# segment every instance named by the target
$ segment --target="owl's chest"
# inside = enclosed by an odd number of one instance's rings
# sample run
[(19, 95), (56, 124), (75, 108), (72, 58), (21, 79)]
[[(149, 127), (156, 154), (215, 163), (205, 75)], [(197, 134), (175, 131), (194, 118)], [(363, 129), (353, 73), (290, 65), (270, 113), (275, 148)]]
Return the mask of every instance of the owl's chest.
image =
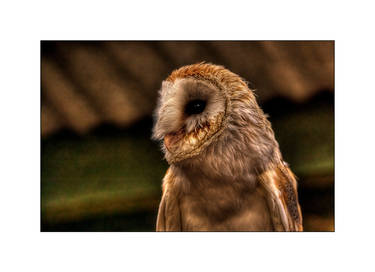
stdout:
[(180, 206), (182, 229), (184, 231), (272, 231), (273, 228), (267, 203), (263, 193), (260, 188), (252, 191), (244, 192), (238, 192), (230, 188), (217, 188), (204, 191), (183, 195), (180, 200)]

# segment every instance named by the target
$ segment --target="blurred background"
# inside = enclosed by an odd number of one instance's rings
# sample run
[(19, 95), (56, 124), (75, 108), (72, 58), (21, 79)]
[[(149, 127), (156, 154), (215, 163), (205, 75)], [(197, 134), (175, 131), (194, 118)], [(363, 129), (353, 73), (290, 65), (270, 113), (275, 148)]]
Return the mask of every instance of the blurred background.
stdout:
[(119, 42), (55, 41), (41, 41), (41, 231), (154, 231), (158, 206), (161, 195), (161, 180), (168, 166), (164, 160), (157, 143), (150, 140), (152, 124), (152, 113), (156, 103), (157, 93), (162, 81), (171, 71), (184, 65), (204, 61), (223, 65), (249, 82), (250, 87), (255, 89), (259, 104), (269, 116), (283, 155), (299, 179), (299, 197), (303, 215), (304, 231), (334, 231), (334, 41), (251, 41), (247, 42), (211, 41), (198, 42), (188, 41)]

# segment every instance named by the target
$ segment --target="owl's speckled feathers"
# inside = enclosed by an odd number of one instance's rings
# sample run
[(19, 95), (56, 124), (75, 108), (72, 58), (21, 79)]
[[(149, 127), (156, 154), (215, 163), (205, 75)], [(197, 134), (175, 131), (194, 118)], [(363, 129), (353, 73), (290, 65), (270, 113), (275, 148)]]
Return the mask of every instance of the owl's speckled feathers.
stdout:
[(155, 115), (155, 123), (153, 131), (153, 139), (162, 140), (162, 149), (170, 166), (163, 180), (163, 194), (159, 209), (157, 224), (157, 231), (302, 231), (302, 217), (297, 194), (297, 183), (293, 174), (282, 158), (271, 125), (257, 103), (254, 94), (240, 77), (221, 66), (202, 63), (182, 67), (174, 72), (163, 82)]

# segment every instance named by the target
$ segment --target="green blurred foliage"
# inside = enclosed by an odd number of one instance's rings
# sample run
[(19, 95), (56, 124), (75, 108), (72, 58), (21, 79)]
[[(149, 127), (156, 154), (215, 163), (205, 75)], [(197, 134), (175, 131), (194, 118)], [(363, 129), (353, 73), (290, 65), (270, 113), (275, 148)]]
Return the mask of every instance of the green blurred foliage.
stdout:
[(71, 135), (61, 135), (42, 142), (42, 221), (46, 224), (55, 221), (78, 220), (82, 217), (101, 216), (119, 212), (126, 213), (142, 212), (156, 206), (161, 190), (161, 180), (167, 168), (167, 164), (164, 160), (157, 144), (149, 139), (150, 129), (150, 120), (141, 124), (139, 130), (116, 131), (101, 133), (94, 133), (86, 137), (79, 137)]

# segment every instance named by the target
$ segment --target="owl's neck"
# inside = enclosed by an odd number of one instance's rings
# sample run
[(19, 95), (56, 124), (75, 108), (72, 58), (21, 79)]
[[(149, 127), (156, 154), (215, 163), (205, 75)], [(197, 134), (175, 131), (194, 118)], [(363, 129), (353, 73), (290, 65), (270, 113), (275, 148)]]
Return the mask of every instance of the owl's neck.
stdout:
[(253, 135), (246, 134), (246, 131), (237, 128), (236, 133), (228, 132), (223, 134), (217, 142), (213, 143), (209, 146), (199, 155), (176, 164), (172, 165), (171, 169), (180, 175), (185, 176), (188, 181), (196, 186), (202, 182), (205, 186), (211, 183), (217, 185), (219, 182), (223, 184), (228, 184), (232, 186), (237, 186), (251, 188), (256, 186), (258, 174), (264, 172), (269, 166), (281, 161), (281, 157), (277, 143), (274, 138), (272, 130), (270, 131), (270, 135), (261, 135), (257, 138)]

